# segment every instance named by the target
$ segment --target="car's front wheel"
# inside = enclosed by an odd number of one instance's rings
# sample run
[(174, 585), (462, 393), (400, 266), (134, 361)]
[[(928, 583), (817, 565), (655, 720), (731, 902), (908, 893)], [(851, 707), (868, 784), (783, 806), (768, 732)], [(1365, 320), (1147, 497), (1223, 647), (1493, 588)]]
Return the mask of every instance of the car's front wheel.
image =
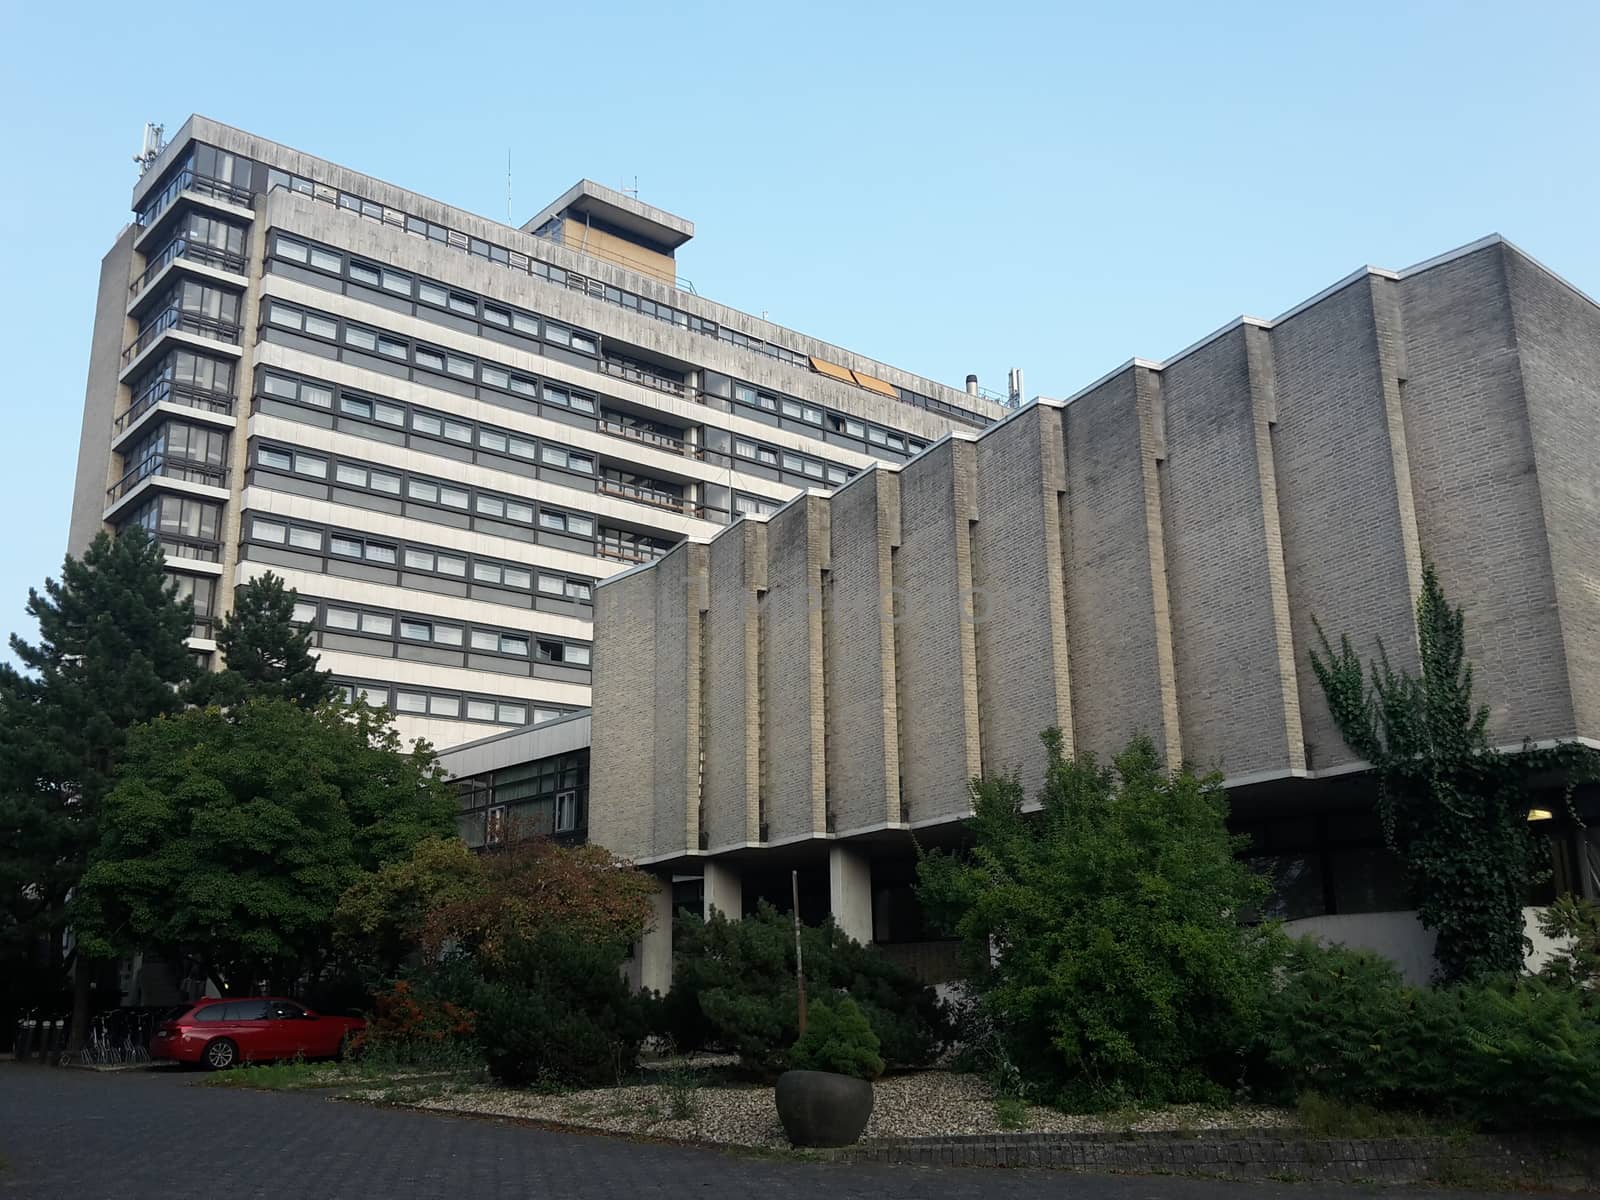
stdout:
[(202, 1063), (208, 1070), (224, 1070), (234, 1066), (239, 1062), (238, 1048), (232, 1040), (227, 1038), (217, 1038), (206, 1045), (202, 1055)]

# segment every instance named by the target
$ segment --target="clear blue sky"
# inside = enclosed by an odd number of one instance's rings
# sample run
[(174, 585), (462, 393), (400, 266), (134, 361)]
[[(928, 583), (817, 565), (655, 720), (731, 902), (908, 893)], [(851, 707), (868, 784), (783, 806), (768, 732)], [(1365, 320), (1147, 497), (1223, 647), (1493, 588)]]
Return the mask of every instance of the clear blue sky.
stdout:
[(9, 131), (0, 201), (0, 318), (7, 461), (0, 473), (0, 633), (23, 627), (26, 589), (58, 571), (65, 540), (99, 260), (126, 219), (138, 137), (146, 119), (175, 129), (195, 110), (473, 211), (504, 218), (506, 150), (511, 150), (518, 223), (581, 177), (637, 184), (642, 199), (695, 220), (699, 234), (680, 254), (681, 271), (705, 295), (955, 385), (971, 370), (997, 390), (1011, 365), (1025, 368), (1028, 394), (1066, 395), (1134, 355), (1161, 359), (1243, 312), (1271, 317), (1367, 262), (1397, 268), (1498, 231), (1592, 294), (1600, 291), (1598, 7), (1590, 4), (1346, 3), (1331, 5), (821, 3), (785, 4), (318, 4), (102, 5), (0, 1), (0, 89)]

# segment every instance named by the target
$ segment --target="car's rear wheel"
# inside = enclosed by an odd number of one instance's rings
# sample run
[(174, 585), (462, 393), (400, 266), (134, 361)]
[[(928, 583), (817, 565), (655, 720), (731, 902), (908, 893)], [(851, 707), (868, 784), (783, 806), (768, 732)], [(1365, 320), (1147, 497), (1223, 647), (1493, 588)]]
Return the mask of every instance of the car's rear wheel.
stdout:
[(239, 1060), (238, 1048), (232, 1040), (227, 1038), (216, 1038), (205, 1046), (201, 1061), (208, 1070), (223, 1070), (236, 1066)]

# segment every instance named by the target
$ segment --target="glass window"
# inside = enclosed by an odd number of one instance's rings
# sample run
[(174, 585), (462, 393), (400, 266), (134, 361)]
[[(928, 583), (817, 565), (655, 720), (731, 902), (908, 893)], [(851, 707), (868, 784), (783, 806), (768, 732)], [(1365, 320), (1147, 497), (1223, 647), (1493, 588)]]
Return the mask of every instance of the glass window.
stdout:
[(481, 369), (481, 378), (484, 383), (496, 387), (505, 388), (509, 387), (509, 373), (500, 368), (484, 365)]
[(335, 468), (335, 478), (337, 482), (363, 487), (367, 485), (367, 473), (365, 469), (340, 461)]
[(460, 577), (464, 577), (466, 570), (466, 559), (455, 556), (439, 554), (436, 561), (436, 569), (441, 573)]
[(468, 506), (468, 494), (465, 490), (446, 486), (440, 486), (440, 499), (443, 504), (465, 510)]
[(862, 422), (846, 419), (844, 423), (845, 432), (850, 435), (855, 437), (860, 438), (865, 436), (865, 428)]
[(837, 483), (842, 483), (848, 480), (848, 474), (843, 468), (831, 465), (826, 468), (827, 477), (830, 482)]
[(414, 429), (425, 434), (436, 435), (442, 433), (442, 423), (439, 418), (419, 412), (413, 414), (412, 423)]
[(373, 415), (376, 420), (396, 426), (402, 425), (404, 420), (404, 410), (398, 406), (385, 403), (377, 400), (374, 404)]
[(411, 290), (411, 276), (385, 268), (382, 272), (382, 285), (385, 290), (401, 294), (409, 295)]
[(470, 644), (473, 649), (495, 651), (499, 650), (499, 635), (492, 631), (478, 630), (471, 631)]
[(505, 586), (526, 590), (531, 587), (531, 573), (525, 569), (507, 566), (502, 570), (502, 581)]
[(407, 493), (410, 498), (428, 502), (438, 502), (438, 487), (434, 484), (419, 479), (410, 479), (407, 485)]
[(359, 417), (368, 418), (372, 417), (372, 402), (366, 399), (349, 395), (342, 395), (340, 401), (340, 412)]
[(402, 617), (399, 623), (400, 638), (423, 641), (432, 641), (432, 626), (427, 622)]
[(483, 318), (487, 321), (505, 327), (511, 327), (511, 313), (507, 310), (485, 303), (483, 307)]
[(750, 458), (754, 458), (756, 454), (756, 447), (754, 443), (742, 440), (735, 440), (734, 447), (737, 454)]
[(501, 635), (499, 648), (502, 653), (524, 656), (528, 654), (528, 640), (524, 637), (517, 637), (506, 635)]
[(320, 550), (322, 545), (322, 536), (321, 531), (299, 527), (292, 527), (289, 531), (289, 544), (296, 547), (316, 550)]
[(781, 411), (783, 415), (798, 418), (802, 417), (803, 410), (801, 405), (794, 401), (787, 399), (781, 400)]
[(456, 312), (471, 316), (476, 316), (477, 310), (477, 304), (475, 298), (460, 293), (450, 292), (448, 296), (447, 307)]
[(291, 399), (297, 398), (298, 388), (295, 380), (273, 374), (269, 372), (264, 374), (263, 381), (263, 389), (266, 394)]
[(591, 536), (593, 531), (593, 523), (590, 518), (571, 514), (567, 519), (567, 526), (568, 532), (581, 536)]
[(784, 469), (799, 472), (802, 468), (802, 461), (799, 456), (789, 453), (782, 454), (782, 465)]
[(516, 331), (532, 336), (538, 336), (538, 320), (519, 312), (512, 312), (512, 326)]
[(375, 470), (371, 470), (369, 478), (369, 485), (373, 490), (399, 496), (401, 489), (401, 479), (397, 476)]
[(273, 302), (268, 304), (266, 318), (268, 323), (290, 328), (300, 329), (304, 320), (302, 314), (297, 310), (282, 304)]
[(327, 627), (335, 629), (354, 630), (359, 627), (359, 615), (356, 611), (339, 608), (329, 607), (326, 612), (325, 621)]
[(292, 470), (293, 457), (289, 452), (263, 446), (258, 448), (257, 460), (260, 465), (279, 470)]
[(312, 247), (310, 256), (311, 265), (327, 271), (336, 273), (340, 271), (342, 263), (340, 255), (318, 247)]
[(506, 501), (506, 519), (525, 524), (533, 524), (534, 510), (531, 504), (513, 501)]
[(446, 369), (450, 374), (467, 379), (472, 379), (474, 375), (474, 369), (472, 361), (455, 355), (447, 355)]
[(378, 563), (391, 565), (397, 563), (397, 551), (395, 546), (387, 544), (369, 542), (366, 547), (366, 558), (370, 561)]
[(499, 584), (501, 576), (501, 568), (496, 564), (480, 561), (474, 561), (472, 570), (474, 580), (482, 582)]
[(453, 718), (459, 717), (460, 709), (460, 702), (459, 697), (434, 695), (430, 697), (430, 713), (435, 716)]
[(404, 565), (409, 568), (429, 571), (433, 570), (434, 557), (432, 553), (408, 547), (404, 553)]
[(507, 435), (482, 428), (479, 432), (479, 444), (486, 449), (503, 453), (509, 450), (509, 441)]
[(331, 536), (330, 545), (331, 552), (338, 555), (357, 558), (362, 556), (362, 542), (358, 539), (336, 534)]
[(375, 266), (360, 262), (352, 261), (349, 270), (350, 278), (354, 281), (365, 284), (369, 284), (376, 287), (381, 285), (381, 270)]
[(443, 433), (446, 438), (462, 442), (470, 442), (472, 434), (470, 426), (457, 421), (445, 420), (443, 424)]
[(490, 721), (496, 720), (496, 707), (493, 702), (469, 699), (466, 706), (468, 719)]
[(586, 646), (570, 645), (565, 647), (566, 653), (566, 660), (567, 664), (586, 666), (590, 664), (590, 648)]
[(509, 440), (509, 451), (513, 455), (531, 460), (536, 457), (537, 449), (536, 444), (530, 441), (512, 436)]
[(430, 282), (424, 281), (419, 284), (419, 298), (429, 303), (441, 306), (446, 305), (448, 293), (446, 289)]
[(296, 623), (309, 624), (315, 622), (317, 614), (317, 606), (315, 602), (301, 601), (295, 601), (292, 618)]
[(393, 619), (385, 614), (362, 612), (361, 617), (361, 628), (362, 632), (387, 636), (393, 633)]
[(333, 392), (330, 387), (304, 382), (300, 387), (300, 399), (302, 403), (315, 405), (324, 408), (332, 408)]
[(379, 337), (377, 349), (379, 353), (389, 357), (404, 360), (407, 355), (407, 344), (397, 339), (386, 337)]
[(530, 397), (535, 397), (539, 395), (538, 387), (535, 381), (521, 376), (511, 376), (510, 381), (510, 390), (518, 394)]
[(325, 478), (327, 474), (327, 459), (318, 456), (298, 453), (295, 456), (294, 472), (318, 478)]
[(264, 520), (258, 518), (253, 521), (252, 528), (252, 537), (256, 540), (265, 541), (282, 544), (287, 538), (287, 526), (283, 524)]
[(415, 362), (419, 367), (439, 371), (444, 371), (444, 354), (430, 349), (418, 347), (415, 352)]
[(377, 336), (375, 332), (357, 327), (347, 327), (345, 331), (345, 343), (360, 349), (371, 351), (377, 349)]
[(461, 646), (463, 637), (463, 631), (461, 627), (453, 626), (435, 625), (433, 630), (434, 636), (434, 641), (440, 644), (455, 646)]
[(276, 253), (279, 257), (303, 263), (308, 262), (309, 248), (305, 243), (279, 235), (276, 240)]
[(499, 714), (499, 720), (504, 723), (517, 724), (523, 724), (526, 720), (526, 709), (524, 705), (508, 703), (503, 703), (498, 706)]
[(396, 710), (403, 713), (427, 713), (427, 696), (423, 693), (400, 691), (396, 695)]

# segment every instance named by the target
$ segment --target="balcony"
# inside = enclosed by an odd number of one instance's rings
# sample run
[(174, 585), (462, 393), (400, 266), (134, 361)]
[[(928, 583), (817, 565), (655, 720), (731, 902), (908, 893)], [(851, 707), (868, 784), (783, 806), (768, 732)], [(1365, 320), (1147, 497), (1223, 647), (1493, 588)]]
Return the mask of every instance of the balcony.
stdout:
[(192, 312), (185, 312), (174, 304), (147, 321), (138, 338), (122, 351), (121, 362), (124, 370), (169, 331), (192, 333), (217, 341), (237, 346), (240, 340), (240, 325)]
[(696, 506), (691, 502), (681, 496), (647, 484), (627, 483), (609, 478), (601, 478), (597, 483), (597, 491), (604, 494), (649, 505), (679, 513), (694, 515)]
[(222, 546), (220, 541), (184, 536), (159, 531), (156, 536), (163, 553), (170, 558), (180, 558), (210, 564), (222, 564)]
[(130, 302), (138, 299), (155, 279), (174, 263), (181, 261), (199, 264), (236, 275), (243, 275), (246, 261), (244, 256), (203, 244), (192, 242), (185, 238), (177, 238), (166, 247), (147, 265), (147, 269), (129, 285)]
[(644, 428), (625, 424), (609, 416), (603, 416), (598, 426), (601, 432), (691, 458), (701, 458), (700, 448), (689, 444), (680, 439)]
[(220, 203), (226, 210), (249, 219), (253, 217), (250, 189), (195, 172), (192, 168), (186, 168), (166, 184), (156, 202), (137, 213), (136, 224), (142, 229), (136, 240), (142, 240), (152, 230), (160, 226), (166, 217), (176, 209), (179, 200), (186, 195)]
[(600, 359), (597, 366), (601, 373), (610, 375), (681, 398), (693, 399), (693, 389), (681, 382), (670, 379), (642, 367), (613, 359)]
[(141, 483), (150, 478), (158, 476), (167, 479), (219, 488), (226, 488), (229, 473), (226, 467), (189, 460), (158, 453), (148, 457), (131, 469), (107, 491), (107, 505), (113, 505), (127, 496)]
[(128, 409), (116, 417), (114, 424), (114, 439), (133, 427), (147, 413), (162, 403), (178, 405), (209, 413), (232, 415), (234, 398), (229, 394), (163, 378), (155, 381), (133, 400)]

